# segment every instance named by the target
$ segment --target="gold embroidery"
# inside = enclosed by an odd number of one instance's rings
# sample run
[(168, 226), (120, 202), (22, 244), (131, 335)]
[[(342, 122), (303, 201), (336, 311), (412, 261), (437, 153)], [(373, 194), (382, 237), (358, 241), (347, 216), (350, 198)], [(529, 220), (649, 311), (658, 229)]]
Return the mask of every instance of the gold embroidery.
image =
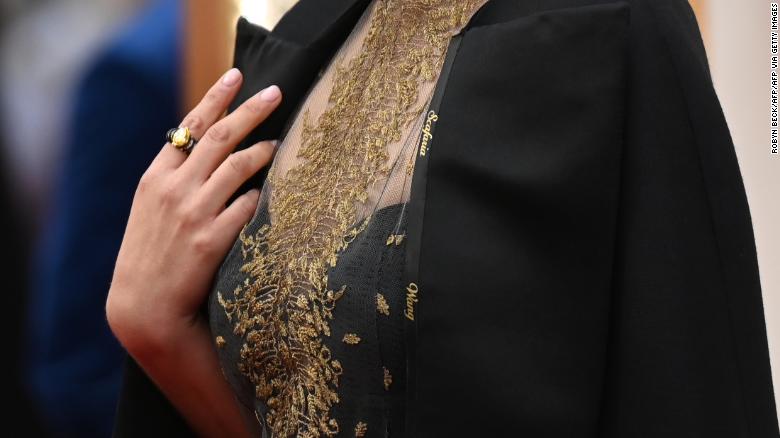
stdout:
[(377, 311), (382, 314), (389, 316), (390, 312), (389, 305), (386, 300), (384, 296), (380, 293), (377, 293), (376, 298), (377, 307)]
[(407, 176), (412, 176), (413, 174), (415, 162), (414, 157), (414, 155), (412, 155), (412, 157), (407, 164), (406, 168), (406, 172)]
[(358, 422), (356, 426), (355, 427), (355, 437), (363, 437), (366, 435), (367, 431), (367, 424), (363, 422)]
[(419, 152), (420, 156), (425, 156), (428, 149), (428, 146), (433, 137), (432, 132), (432, 126), (434, 122), (438, 121), (438, 115), (432, 110), (428, 113), (422, 135), (421, 143), (419, 148)]
[(218, 348), (223, 348), (226, 344), (226, 343), (225, 339), (221, 336), (216, 336), (215, 341), (216, 344)]
[(390, 386), (392, 383), (392, 376), (389, 370), (385, 367), (383, 367), (383, 381), (385, 390), (389, 390)]
[(357, 335), (353, 333), (348, 333), (346, 334), (345, 334), (342, 340), (345, 343), (350, 345), (354, 345), (358, 344), (361, 340), (361, 338)]
[(408, 320), (414, 321), (414, 309), (415, 305), (418, 301), (417, 295), (419, 291), (418, 286), (414, 283), (410, 283), (406, 289), (406, 309), (404, 313)]
[(337, 390), (342, 367), (323, 342), (322, 336), (329, 336), (334, 307), (346, 286), (336, 291), (328, 289), (328, 270), (337, 264), (339, 256), (367, 225), (369, 217), (357, 226), (357, 206), (366, 202), (370, 188), (390, 171), (387, 144), (400, 141), (403, 128), (421, 114), (425, 106), (417, 103), (420, 83), (434, 80), (440, 70), (450, 37), (462, 29), (475, 10), (488, 0), (377, 0), (360, 53), (346, 64), (335, 64), (334, 82), (325, 112), (313, 122), (304, 111), (298, 163), (284, 174), (277, 174), (272, 167), (267, 183), (272, 187), (267, 207), (270, 220), (252, 235), (242, 231), (240, 237), (246, 280), (228, 297), (218, 296), (236, 335), (243, 339), (238, 368), (255, 386), (256, 397), (267, 405), (266, 422), (273, 436), (332, 436), (339, 432), (338, 421), (329, 417), (332, 404), (340, 402)]
[(387, 246), (389, 246), (393, 244), (393, 242), (396, 246), (401, 244), (405, 236), (405, 234), (390, 234), (386, 242)]

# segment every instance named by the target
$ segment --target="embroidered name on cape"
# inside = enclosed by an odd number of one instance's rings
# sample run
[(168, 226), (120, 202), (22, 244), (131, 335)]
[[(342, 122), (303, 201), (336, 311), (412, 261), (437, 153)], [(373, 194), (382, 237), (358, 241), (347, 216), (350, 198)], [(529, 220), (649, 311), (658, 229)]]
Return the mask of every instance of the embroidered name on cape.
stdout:
[(426, 121), (424, 127), (422, 131), (422, 135), (420, 147), (420, 156), (425, 156), (429, 148), (430, 142), (433, 137), (433, 126), (438, 120), (438, 114), (433, 110), (428, 112)]
[(403, 314), (411, 321), (415, 321), (414, 310), (415, 305), (418, 301), (418, 295), (419, 287), (414, 283), (410, 283), (406, 289), (406, 309)]

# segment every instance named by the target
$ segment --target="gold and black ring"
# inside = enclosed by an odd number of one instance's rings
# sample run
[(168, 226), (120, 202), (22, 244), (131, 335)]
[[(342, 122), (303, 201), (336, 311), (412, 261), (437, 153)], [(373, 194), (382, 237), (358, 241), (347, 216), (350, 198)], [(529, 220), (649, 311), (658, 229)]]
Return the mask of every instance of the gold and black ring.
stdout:
[(166, 139), (172, 146), (188, 155), (189, 155), (192, 150), (198, 142), (192, 137), (188, 127), (180, 127), (178, 128), (173, 128), (167, 131), (166, 135)]

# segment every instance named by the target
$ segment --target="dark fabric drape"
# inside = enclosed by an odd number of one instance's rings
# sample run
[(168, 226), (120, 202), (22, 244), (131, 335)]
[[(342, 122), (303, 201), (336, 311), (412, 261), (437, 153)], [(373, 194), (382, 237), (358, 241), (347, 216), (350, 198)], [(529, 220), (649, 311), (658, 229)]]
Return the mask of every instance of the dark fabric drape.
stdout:
[(778, 437), (755, 247), (748, 205), (728, 128), (713, 88), (705, 54), (692, 11), (686, 2), (635, 2), (632, 21), (626, 141), (623, 153), (619, 218), (616, 243), (610, 344), (602, 421), (603, 436), (625, 437), (692, 436), (725, 437)]
[[(549, 0), (543, 1), (491, 0), (472, 20), (464, 34), (443, 94), (435, 134), (429, 146), (419, 251), (418, 298), (415, 309), (413, 359), (406, 367), (415, 375), (407, 409), (415, 415), (409, 436), (656, 437), (778, 437), (778, 430), (758, 272), (750, 215), (733, 145), (709, 73), (706, 56), (692, 10), (685, 0)], [(302, 0), (259, 45), (240, 54), (247, 80), (238, 102), (271, 83), (281, 84), (287, 103), (244, 143), (278, 136), (319, 72), (368, 2), (361, 0), (334, 0), (320, 10), (314, 0)]]

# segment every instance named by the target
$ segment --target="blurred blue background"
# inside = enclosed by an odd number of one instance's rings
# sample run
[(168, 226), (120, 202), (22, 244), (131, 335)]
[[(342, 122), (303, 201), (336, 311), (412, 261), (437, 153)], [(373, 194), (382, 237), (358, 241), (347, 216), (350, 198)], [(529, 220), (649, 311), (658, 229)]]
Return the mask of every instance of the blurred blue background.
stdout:
[(3, 174), (6, 192), (3, 211), (17, 212), (11, 233), (18, 241), (10, 256), (18, 260), (5, 276), (20, 279), (13, 291), (19, 309), (13, 333), (23, 333), (10, 357), (17, 357), (17, 396), (8, 401), (21, 410), (13, 419), (26, 436), (110, 437), (120, 380), (123, 352), (105, 322), (104, 303), (137, 180), (162, 145), (162, 133), (179, 122), (182, 12), (179, 0), (102, 0), (40, 1), (11, 2), (4, 6), (2, 42)]

